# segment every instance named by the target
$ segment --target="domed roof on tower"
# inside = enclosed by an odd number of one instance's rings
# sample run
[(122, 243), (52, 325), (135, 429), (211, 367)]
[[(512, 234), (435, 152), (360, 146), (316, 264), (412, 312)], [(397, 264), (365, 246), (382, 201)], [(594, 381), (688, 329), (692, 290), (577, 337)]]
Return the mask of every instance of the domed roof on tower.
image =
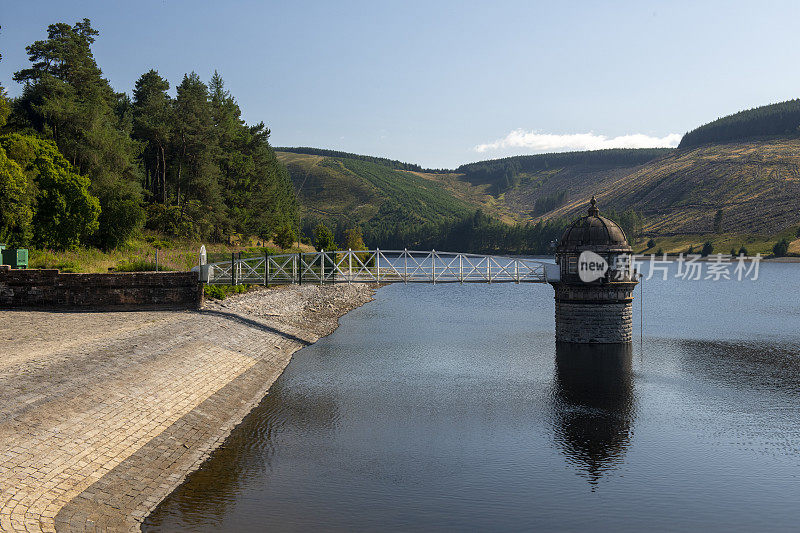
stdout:
[(587, 215), (576, 220), (565, 230), (557, 249), (557, 253), (591, 250), (597, 252), (628, 252), (632, 251), (625, 234), (619, 225), (610, 219), (600, 216), (594, 195), (591, 200)]

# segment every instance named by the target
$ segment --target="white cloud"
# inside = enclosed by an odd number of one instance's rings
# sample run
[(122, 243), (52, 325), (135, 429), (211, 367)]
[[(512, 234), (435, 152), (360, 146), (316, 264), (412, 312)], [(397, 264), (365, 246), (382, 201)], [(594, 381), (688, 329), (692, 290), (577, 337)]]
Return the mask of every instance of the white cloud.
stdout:
[(681, 139), (681, 134), (671, 133), (663, 137), (655, 137), (643, 134), (630, 134), (610, 138), (606, 136), (592, 133), (560, 134), (550, 134), (517, 129), (502, 138), (488, 143), (475, 146), (474, 150), (481, 153), (493, 150), (512, 148), (522, 148), (538, 152), (574, 151), (622, 148), (676, 147)]

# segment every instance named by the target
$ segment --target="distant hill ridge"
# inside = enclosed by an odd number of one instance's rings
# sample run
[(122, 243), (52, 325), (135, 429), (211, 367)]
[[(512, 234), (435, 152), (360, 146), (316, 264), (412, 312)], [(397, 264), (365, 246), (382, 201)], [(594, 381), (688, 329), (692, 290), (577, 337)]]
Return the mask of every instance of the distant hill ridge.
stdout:
[(458, 172), (469, 173), (481, 168), (517, 164), (520, 171), (530, 172), (556, 167), (581, 165), (635, 166), (667, 154), (673, 149), (670, 148), (621, 148), (617, 149), (608, 149), (584, 151), (559, 152), (507, 157), (476, 162), (461, 165), (455, 170)]
[(679, 145), (680, 149), (690, 148), (706, 144), (739, 141), (761, 137), (778, 136), (795, 136), (800, 135), (800, 99), (794, 99), (788, 101), (762, 106), (738, 112), (718, 119), (701, 126), (685, 134)]
[(610, 168), (638, 166), (669, 153), (673, 149), (667, 148), (642, 148), (640, 149), (612, 149), (550, 153), (509, 157), (464, 164), (457, 168), (456, 172), (464, 174), (466, 180), (475, 185), (489, 184), (496, 195), (520, 184), (522, 175), (568, 167), (595, 167)]
[(426, 169), (417, 164), (404, 162), (387, 158), (365, 155), (333, 150), (308, 147), (277, 147), (273, 149), (277, 152), (282, 152), (309, 155), (313, 155), (343, 159), (353, 159), (381, 165), (394, 169), (429, 173), (452, 172), (451, 170), (439, 169)]

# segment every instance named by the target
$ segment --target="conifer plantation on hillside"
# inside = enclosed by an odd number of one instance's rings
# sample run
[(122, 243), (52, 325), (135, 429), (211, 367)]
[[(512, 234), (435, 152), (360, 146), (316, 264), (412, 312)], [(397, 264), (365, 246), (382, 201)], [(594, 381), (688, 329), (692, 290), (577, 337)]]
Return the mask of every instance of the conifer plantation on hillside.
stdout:
[(680, 143), (679, 148), (690, 148), (705, 144), (738, 141), (760, 137), (781, 136), (788, 136), (795, 137), (800, 135), (800, 98), (787, 101), (758, 107), (742, 111), (723, 117), (699, 127), (685, 134)]

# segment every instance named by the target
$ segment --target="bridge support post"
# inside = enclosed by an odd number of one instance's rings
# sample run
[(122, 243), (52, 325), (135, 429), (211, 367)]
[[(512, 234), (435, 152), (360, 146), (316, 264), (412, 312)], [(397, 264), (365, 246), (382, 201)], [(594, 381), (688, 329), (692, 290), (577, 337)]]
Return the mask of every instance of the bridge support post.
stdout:
[(435, 250), (432, 250), (431, 255), (431, 277), (433, 285), (437, 284), (436, 283), (436, 264), (435, 260), (436, 258), (436, 254)]

